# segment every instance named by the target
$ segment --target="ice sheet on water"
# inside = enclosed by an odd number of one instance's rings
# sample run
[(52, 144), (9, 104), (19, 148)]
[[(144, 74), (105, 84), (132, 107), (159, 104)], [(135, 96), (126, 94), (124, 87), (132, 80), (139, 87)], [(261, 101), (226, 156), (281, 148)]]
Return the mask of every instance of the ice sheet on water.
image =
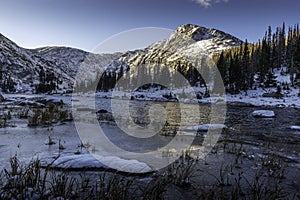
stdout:
[(79, 155), (72, 155), (60, 157), (55, 160), (50, 166), (54, 168), (67, 169), (109, 169), (125, 172), (132, 173), (147, 173), (153, 171), (153, 169), (145, 163), (135, 160), (128, 160), (115, 156), (105, 156), (86, 154), (83, 154)]
[(104, 156), (94, 155), (100, 162), (108, 166), (113, 166), (115, 170), (131, 173), (147, 173), (152, 171), (155, 170), (145, 163), (141, 162), (137, 160), (129, 160), (123, 159), (119, 157), (115, 156)]
[(292, 125), (294, 126), (290, 126), (290, 129), (300, 131), (300, 126)]
[(201, 124), (203, 125), (194, 126), (186, 128), (185, 131), (201, 131), (216, 130), (220, 129), (227, 128), (227, 126), (223, 124)]

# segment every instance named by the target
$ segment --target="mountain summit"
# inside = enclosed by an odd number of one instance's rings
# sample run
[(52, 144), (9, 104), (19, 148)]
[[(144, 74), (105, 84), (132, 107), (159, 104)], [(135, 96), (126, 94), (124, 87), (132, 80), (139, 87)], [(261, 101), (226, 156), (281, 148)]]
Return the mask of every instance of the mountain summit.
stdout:
[(224, 50), (234, 47), (240, 46), (243, 42), (237, 38), (231, 35), (215, 29), (210, 29), (203, 27), (195, 25), (189, 24), (179, 26), (175, 31), (173, 31), (168, 39), (155, 43), (146, 48), (146, 49), (133, 52), (129, 57), (122, 59), (130, 65), (138, 66), (143, 63), (149, 63), (158, 62), (169, 63), (178, 60), (182, 59), (184, 57), (193, 60), (201, 55), (205, 55), (210, 56), (221, 53)]
[(179, 26), (174, 32), (173, 34), (184, 34), (188, 36), (192, 39), (196, 41), (212, 39), (213, 38), (217, 38), (225, 40), (231, 40), (234, 42), (239, 43), (242, 41), (237, 38), (231, 35), (219, 30), (211, 28), (212, 29), (210, 29), (196, 25), (190, 24), (186, 24)]

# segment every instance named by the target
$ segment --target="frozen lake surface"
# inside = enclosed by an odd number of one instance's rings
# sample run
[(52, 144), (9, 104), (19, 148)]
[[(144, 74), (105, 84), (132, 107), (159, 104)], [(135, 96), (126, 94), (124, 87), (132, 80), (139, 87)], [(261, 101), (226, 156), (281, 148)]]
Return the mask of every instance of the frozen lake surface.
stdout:
[[(277, 148), (278, 154), (283, 154), (295, 161), (293, 165), (299, 167), (300, 133), (299, 135), (300, 115), (300, 109), (294, 108), (266, 108), (276, 114), (276, 118), (266, 119), (256, 118), (251, 114), (256, 110), (260, 110), (260, 108), (249, 106), (228, 105), (225, 126), (218, 124), (210, 125), (210, 104), (201, 104), (199, 126), (195, 126), (194, 121), (192, 124), (193, 113), (189, 113), (190, 118), (186, 119), (183, 125), (188, 131), (191, 126), (194, 131), (200, 129), (201, 133), (209, 127), (216, 127), (224, 132), (229, 131), (232, 137), (243, 143), (261, 144), (267, 142), (271, 142)], [(35, 157), (48, 161), (60, 155), (60, 157), (81, 155), (89, 152), (94, 153), (100, 149), (94, 145), (93, 141), (82, 141), (73, 122), (60, 122), (44, 127), (27, 127), (27, 119), (12, 118), (11, 122), (15, 127), (0, 128), (0, 168), (8, 167), (9, 163), (9, 158), (17, 154), (20, 159), (24, 161), (28, 161)], [(167, 125), (162, 130), (169, 134), (158, 134), (150, 138), (137, 138), (129, 136), (117, 126), (115, 122), (102, 120), (98, 124), (112, 143), (124, 150), (141, 153), (145, 153), (158, 150), (168, 144), (174, 137), (170, 132), (185, 134), (185, 132), (178, 132), (178, 125), (181, 121), (180, 106), (178, 102), (159, 102), (166, 110), (168, 116)], [(144, 125), (149, 124), (149, 108), (154, 104), (159, 104), (156, 102), (132, 101), (130, 105), (132, 119), (141, 126), (141, 131)], [(87, 102), (90, 98), (84, 98), (85, 104), (77, 103), (82, 101), (81, 97), (74, 97), (73, 102), (76, 109), (81, 110), (83, 115), (93, 112), (89, 109), (94, 106), (96, 111), (106, 112), (110, 113), (112, 111), (110, 108), (111, 100), (104, 98), (96, 98), (96, 105), (92, 105), (91, 102)], [(34, 95), (30, 96), (26, 95), (7, 95), (6, 98), (15, 101), (26, 101), (37, 97)], [(39, 96), (39, 98), (58, 99), (70, 106), (72, 105), (71, 96)], [(202, 133), (196, 137), (193, 143), (194, 149), (200, 148), (206, 133)], [(14, 109), (13, 103), (5, 102), (0, 107), (3, 113), (8, 109)], [(177, 140), (190, 137), (194, 139), (194, 135), (186, 131), (185, 137), (178, 137)], [(144, 162), (142, 157), (132, 158), (133, 162)], [(47, 145), (49, 135), (56, 144), (51, 145)], [(196, 106), (192, 104), (186, 104), (191, 107)], [(59, 143), (64, 147), (59, 149)], [(170, 153), (177, 154), (182, 152), (172, 152)], [(85, 122), (89, 123), (88, 116)], [(120, 104), (123, 100), (119, 98)], [(104, 156), (115, 156), (109, 154)], [(167, 152), (161, 152), (162, 155)], [(187, 112), (191, 110), (190, 107)]]

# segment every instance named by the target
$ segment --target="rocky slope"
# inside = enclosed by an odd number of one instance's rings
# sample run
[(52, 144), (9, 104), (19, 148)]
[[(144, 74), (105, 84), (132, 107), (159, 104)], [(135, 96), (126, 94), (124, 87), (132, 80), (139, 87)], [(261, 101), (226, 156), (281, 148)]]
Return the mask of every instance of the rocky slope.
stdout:
[(73, 85), (75, 76), (78, 69), (82, 63), (88, 64), (88, 67), (91, 74), (96, 74), (97, 69), (107, 65), (114, 59), (118, 57), (119, 53), (113, 54), (105, 54), (99, 55), (90, 53), (77, 49), (66, 47), (47, 47), (35, 49), (26, 49), (19, 46), (4, 36), (0, 34), (0, 66), (1, 74), (0, 81), (1, 87), (11, 80), (14, 86), (14, 90), (8, 90), (5, 92), (32, 93), (35, 91), (35, 86), (41, 83), (40, 73), (42, 69), (45, 72), (46, 76), (54, 74), (57, 84), (57, 91), (63, 91), (71, 89)]

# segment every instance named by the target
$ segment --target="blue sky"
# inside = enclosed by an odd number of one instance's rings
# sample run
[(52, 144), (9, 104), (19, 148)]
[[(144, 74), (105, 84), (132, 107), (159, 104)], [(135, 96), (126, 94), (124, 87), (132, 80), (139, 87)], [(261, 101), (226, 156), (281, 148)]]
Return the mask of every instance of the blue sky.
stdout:
[(23, 47), (32, 48), (51, 45), (69, 46), (91, 51), (102, 41), (120, 32), (135, 28), (150, 27), (158, 27), (170, 29), (174, 29), (181, 24), (192, 23), (211, 28), (216, 28), (234, 35), (243, 40), (247, 39), (252, 42), (256, 41), (263, 36), (265, 31), (270, 24), (273, 28), (280, 26), (284, 20), (287, 26), (300, 22), (300, 1), (296, 0), (0, 0), (1, 11), (0, 12), (0, 32)]

